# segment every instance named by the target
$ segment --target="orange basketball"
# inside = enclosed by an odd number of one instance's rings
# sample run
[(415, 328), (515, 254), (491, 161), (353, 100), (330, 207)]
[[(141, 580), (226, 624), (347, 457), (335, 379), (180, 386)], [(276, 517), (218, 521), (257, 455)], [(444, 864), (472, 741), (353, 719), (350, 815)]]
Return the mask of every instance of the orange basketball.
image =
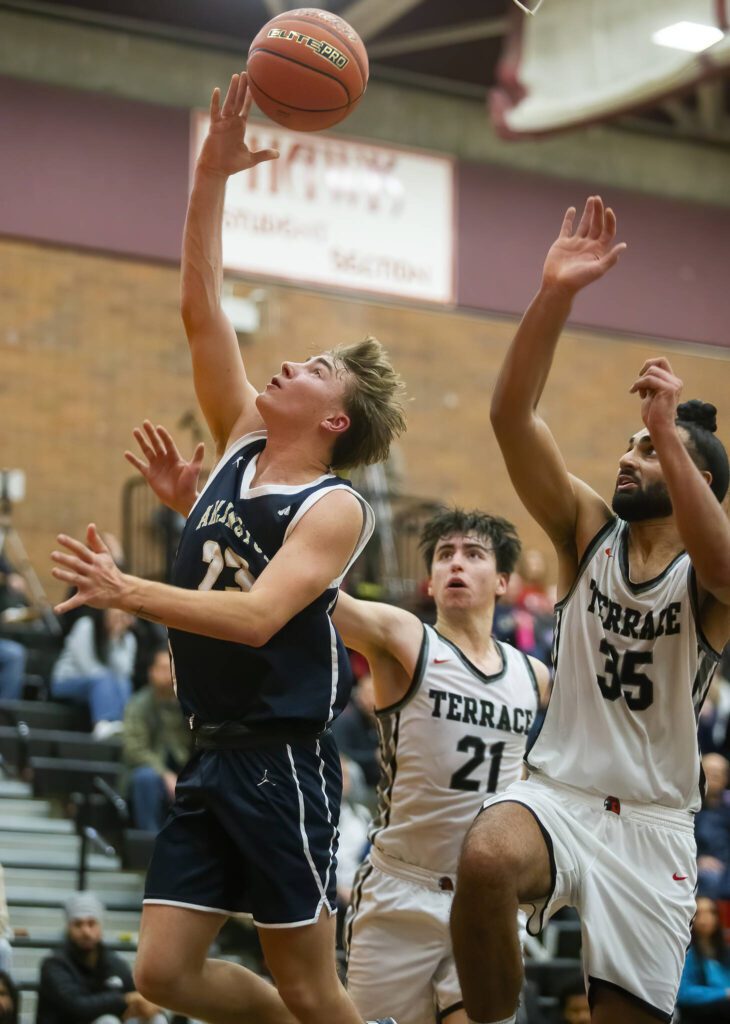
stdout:
[(261, 29), (251, 44), (247, 65), (249, 87), (260, 110), (277, 123), (297, 131), (315, 131), (327, 128), (343, 120), (360, 101), (367, 85), (369, 68), (367, 53), (361, 39), (348, 23), (334, 14), (315, 8), (299, 8), (277, 15)]

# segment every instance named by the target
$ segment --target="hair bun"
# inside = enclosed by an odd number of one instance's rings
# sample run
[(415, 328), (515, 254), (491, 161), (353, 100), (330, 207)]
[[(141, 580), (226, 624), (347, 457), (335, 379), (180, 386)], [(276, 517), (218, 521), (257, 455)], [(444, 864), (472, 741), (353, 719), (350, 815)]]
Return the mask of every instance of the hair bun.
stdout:
[(717, 432), (717, 408), (712, 404), (695, 399), (678, 404), (676, 420), (681, 423), (692, 423), (712, 433)]

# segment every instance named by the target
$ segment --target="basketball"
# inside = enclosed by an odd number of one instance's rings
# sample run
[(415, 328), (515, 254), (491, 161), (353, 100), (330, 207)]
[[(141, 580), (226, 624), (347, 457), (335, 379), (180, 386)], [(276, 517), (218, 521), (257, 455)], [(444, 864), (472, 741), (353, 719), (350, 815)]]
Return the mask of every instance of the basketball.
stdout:
[(367, 85), (369, 65), (366, 49), (361, 39), (347, 22), (333, 14), (316, 8), (299, 8), (278, 15), (263, 26), (254, 39), (249, 50), (247, 68), (249, 87), (260, 110), (276, 123), (297, 131), (316, 131), (328, 128), (344, 119), (360, 101)]

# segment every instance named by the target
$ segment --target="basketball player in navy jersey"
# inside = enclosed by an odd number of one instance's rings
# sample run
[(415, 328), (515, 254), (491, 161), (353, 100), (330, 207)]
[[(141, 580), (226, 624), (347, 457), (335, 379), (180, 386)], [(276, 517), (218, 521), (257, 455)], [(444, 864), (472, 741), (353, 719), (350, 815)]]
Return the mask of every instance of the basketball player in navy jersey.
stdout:
[[(370, 836), (373, 848), (357, 875), (347, 919), (348, 991), (363, 1016), (378, 1016), (386, 1007), (403, 1024), (467, 1024), (449, 938), (449, 918), (461, 841), (487, 793), (500, 792), (520, 777), (526, 738), (549, 679), (547, 667), (491, 637), (495, 603), (505, 591), (521, 547), (516, 533), (506, 520), (477, 511), (443, 509), (424, 525), (421, 542), (437, 614), (436, 627), (425, 626), (414, 614), (391, 605), (359, 600), (341, 592), (332, 618), (347, 645), (367, 657), (373, 677), (383, 770), (379, 790), (379, 808)], [(168, 432), (147, 422), (134, 434), (147, 461), (127, 452), (126, 457), (143, 475), (161, 500), (185, 516), (197, 500), (196, 485), (203, 454), (201, 449), (186, 463)]]
[(613, 267), (625, 246), (615, 244), (616, 220), (598, 197), (590, 197), (576, 229), (572, 207), (545, 261), (541, 288), (526, 313), (509, 350), (492, 399), (491, 418), (513, 482), (526, 507), (552, 540), (558, 557), (559, 579), (553, 692), (542, 729), (527, 756), (529, 776), (486, 804), (467, 836), (461, 856), (452, 920), (454, 949), (467, 1012), (472, 1022), (514, 1022), (522, 971), (514, 914), (518, 903), (531, 908), (530, 930), (536, 932), (561, 905), (575, 906), (581, 916), (584, 965), (594, 1024), (628, 1024), (671, 1019), (694, 912), (696, 872), (693, 815), (701, 804), (696, 719), (730, 629), (730, 526), (721, 505), (728, 488), (728, 455), (715, 436), (714, 407), (700, 402), (678, 403), (682, 384), (664, 357), (647, 360), (630, 390), (640, 396), (643, 427), (634, 431), (621, 458), (611, 509), (588, 485), (570, 474), (537, 407), (574, 295)]
[[(137, 988), (169, 1008), (212, 1024), (360, 1023), (361, 1018), (337, 979), (334, 954), (335, 854), (341, 783), (337, 750), (327, 727), (346, 702), (351, 681), (348, 657), (330, 619), (340, 580), (372, 531), (371, 509), (331, 470), (381, 460), (404, 425), (400, 382), (374, 338), (300, 363), (286, 362), (260, 395), (247, 380), (234, 330), (221, 309), (221, 226), (227, 177), (278, 154), (248, 151), (244, 139), (248, 106), (245, 75), (234, 75), (222, 107), (217, 89), (212, 96), (210, 129), (197, 162), (185, 229), (182, 265), (182, 314), (192, 354), (196, 392), (216, 444), (218, 461), (183, 530), (170, 586), (134, 578), (118, 571), (93, 524), (84, 544), (62, 535), (54, 575), (78, 590), (59, 610), (86, 603), (96, 607), (118, 607), (168, 625), (178, 696), (195, 736), (196, 752), (179, 777), (174, 806), (158, 838), (148, 874), (136, 969)], [(241, 966), (206, 958), (211, 943), (228, 916), (252, 913), (277, 990)]]

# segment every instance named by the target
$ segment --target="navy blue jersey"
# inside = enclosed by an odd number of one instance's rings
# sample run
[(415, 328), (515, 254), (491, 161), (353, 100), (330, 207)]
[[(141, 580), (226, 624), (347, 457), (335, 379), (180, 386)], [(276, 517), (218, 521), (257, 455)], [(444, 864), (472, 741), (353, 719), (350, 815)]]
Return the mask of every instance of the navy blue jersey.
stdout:
[[(253, 728), (270, 726), (274, 723), (310, 724), (320, 730), (337, 715), (347, 701), (353, 680), (347, 652), (330, 619), (344, 571), (320, 596), (296, 615), (261, 648), (215, 639), (174, 629), (169, 630), (177, 694), (186, 716), (194, 715), (197, 723), (241, 722)], [(303, 485), (271, 484), (251, 487), (257, 460), (266, 443), (265, 431), (246, 435), (229, 448), (213, 472), (185, 522), (170, 582), (185, 589), (248, 590), (286, 540), (288, 534), (305, 513), (332, 488), (351, 486), (331, 473)], [(373, 513), (363, 498), (363, 530), (347, 569), (363, 548), (373, 530)]]

